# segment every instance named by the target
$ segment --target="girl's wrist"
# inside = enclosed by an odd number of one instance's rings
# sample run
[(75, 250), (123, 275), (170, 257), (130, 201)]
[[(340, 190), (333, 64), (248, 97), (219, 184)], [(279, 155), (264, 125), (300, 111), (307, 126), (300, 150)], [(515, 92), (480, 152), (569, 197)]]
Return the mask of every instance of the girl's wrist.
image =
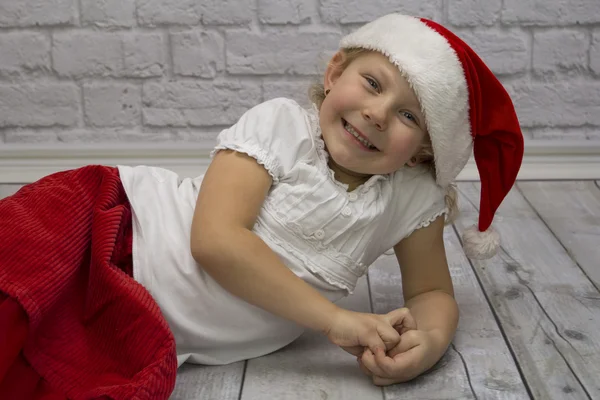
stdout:
[(316, 323), (313, 329), (327, 336), (330, 332), (336, 320), (340, 315), (345, 310), (333, 303), (330, 303), (327, 307), (323, 308), (316, 319)]

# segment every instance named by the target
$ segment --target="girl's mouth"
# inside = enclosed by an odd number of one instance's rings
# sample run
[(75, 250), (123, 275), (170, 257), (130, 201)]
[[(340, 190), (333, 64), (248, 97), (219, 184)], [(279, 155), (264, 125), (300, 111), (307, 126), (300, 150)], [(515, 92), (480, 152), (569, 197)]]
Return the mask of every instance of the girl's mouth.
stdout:
[(365, 138), (358, 133), (352, 125), (351, 125), (346, 121), (342, 119), (344, 128), (350, 135), (354, 137), (359, 144), (365, 149), (371, 151), (379, 151), (376, 147)]

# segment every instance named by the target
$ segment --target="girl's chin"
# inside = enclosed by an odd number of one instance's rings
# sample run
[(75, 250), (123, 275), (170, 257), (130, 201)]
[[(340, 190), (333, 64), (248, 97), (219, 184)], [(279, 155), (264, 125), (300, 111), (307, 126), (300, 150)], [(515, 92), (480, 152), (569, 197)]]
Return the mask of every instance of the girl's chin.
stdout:
[(343, 172), (348, 175), (356, 176), (358, 178), (363, 177), (368, 178), (373, 175), (377, 174), (372, 172), (367, 168), (359, 166), (349, 164), (342, 162), (337, 162), (333, 159), (335, 166)]

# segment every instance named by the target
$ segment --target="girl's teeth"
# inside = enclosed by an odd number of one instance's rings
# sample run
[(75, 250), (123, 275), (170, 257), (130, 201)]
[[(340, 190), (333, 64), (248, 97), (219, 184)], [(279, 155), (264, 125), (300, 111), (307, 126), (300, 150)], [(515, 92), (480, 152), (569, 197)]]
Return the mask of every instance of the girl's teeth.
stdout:
[(346, 122), (344, 125), (345, 125), (345, 129), (350, 133), (362, 143), (367, 147), (370, 149), (375, 149), (375, 147), (365, 139), (363, 138)]

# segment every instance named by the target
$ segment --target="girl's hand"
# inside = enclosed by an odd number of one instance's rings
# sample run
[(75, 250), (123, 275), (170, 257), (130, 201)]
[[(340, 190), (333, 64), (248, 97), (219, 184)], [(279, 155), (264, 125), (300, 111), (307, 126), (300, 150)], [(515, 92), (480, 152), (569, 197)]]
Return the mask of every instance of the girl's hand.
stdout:
[(357, 357), (361, 370), (366, 374), (371, 377), (374, 384), (378, 386), (385, 386), (408, 381), (428, 370), (440, 359), (444, 352), (437, 344), (438, 342), (432, 332), (419, 330), (410, 330), (402, 334), (398, 345), (389, 351), (386, 357), (377, 357), (367, 348), (361, 356)]
[(411, 329), (416, 329), (416, 324), (408, 309), (402, 308), (383, 315), (357, 312), (340, 309), (333, 318), (330, 327), (326, 333), (329, 340), (351, 354), (358, 356), (367, 348), (378, 358), (385, 358), (385, 352), (396, 347), (400, 340), (400, 334)]

